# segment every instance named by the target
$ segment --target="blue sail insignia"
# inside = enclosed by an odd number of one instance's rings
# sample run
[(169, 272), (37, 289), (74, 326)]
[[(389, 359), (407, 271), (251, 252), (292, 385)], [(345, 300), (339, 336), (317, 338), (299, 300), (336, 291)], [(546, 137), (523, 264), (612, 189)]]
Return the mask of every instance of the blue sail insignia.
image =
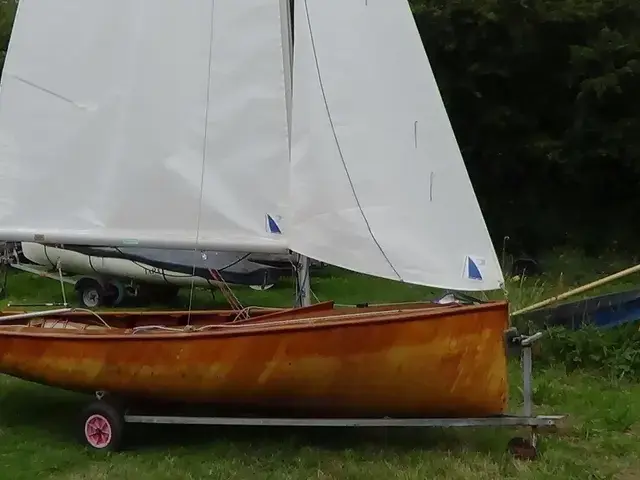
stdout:
[(269, 233), (276, 234), (282, 234), (282, 232), (276, 221), (271, 215), (267, 214), (266, 217), (266, 222), (267, 230)]
[(469, 279), (482, 281), (483, 279), (482, 275), (478, 266), (470, 256), (467, 256), (466, 261), (467, 266), (466, 270), (467, 276)]

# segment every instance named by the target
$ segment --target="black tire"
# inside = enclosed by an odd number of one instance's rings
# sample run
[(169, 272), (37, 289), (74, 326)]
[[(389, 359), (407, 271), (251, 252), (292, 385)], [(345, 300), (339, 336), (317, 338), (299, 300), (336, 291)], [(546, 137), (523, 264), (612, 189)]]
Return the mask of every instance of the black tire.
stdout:
[(121, 305), (124, 300), (126, 296), (125, 288), (121, 283), (115, 282), (109, 282), (106, 286), (106, 290), (103, 302), (105, 306), (112, 307), (117, 307)]
[(527, 439), (520, 437), (513, 437), (508, 443), (507, 449), (511, 455), (515, 458), (519, 460), (530, 460), (528, 461), (536, 460), (538, 456), (538, 452), (536, 447), (532, 445), (531, 441)]
[(120, 450), (122, 446), (122, 442), (124, 426), (124, 416), (121, 410), (116, 406), (99, 399), (87, 406), (82, 412), (78, 427), (78, 435), (80, 440), (85, 446), (94, 451), (111, 452), (115, 452)]
[(103, 286), (98, 281), (91, 279), (84, 279), (76, 287), (79, 301), (83, 307), (90, 309), (100, 307), (105, 304), (105, 292)]

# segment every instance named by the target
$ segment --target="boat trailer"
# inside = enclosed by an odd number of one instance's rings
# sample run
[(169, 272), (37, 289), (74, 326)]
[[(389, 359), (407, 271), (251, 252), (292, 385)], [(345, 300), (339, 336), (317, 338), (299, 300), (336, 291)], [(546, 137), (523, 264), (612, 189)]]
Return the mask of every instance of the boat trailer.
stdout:
[(291, 427), (454, 427), (525, 427), (529, 429), (528, 438), (514, 437), (508, 443), (507, 449), (515, 458), (532, 460), (538, 456), (538, 436), (541, 431), (555, 431), (560, 421), (564, 419), (565, 415), (533, 416), (532, 385), (532, 345), (544, 335), (541, 331), (530, 336), (518, 335), (513, 328), (506, 332), (508, 356), (518, 350), (521, 357), (523, 377), (523, 393), (524, 401), (522, 414), (504, 415), (476, 418), (298, 418), (208, 416), (187, 416), (144, 414), (134, 414), (128, 407), (125, 401), (112, 397), (106, 392), (96, 392), (96, 399), (83, 410), (80, 421), (81, 442), (93, 450), (108, 451), (119, 451), (123, 444), (125, 424), (154, 424), (242, 426)]

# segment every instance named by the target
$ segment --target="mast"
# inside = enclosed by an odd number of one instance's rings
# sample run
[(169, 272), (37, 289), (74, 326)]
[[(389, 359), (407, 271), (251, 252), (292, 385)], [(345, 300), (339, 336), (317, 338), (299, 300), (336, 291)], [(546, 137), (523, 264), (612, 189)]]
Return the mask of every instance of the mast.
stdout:
[(296, 299), (296, 306), (311, 306), (310, 273), (310, 258), (299, 254), (296, 268), (297, 272), (297, 286), (298, 284)]
[[(286, 41), (283, 49), (285, 64), (288, 68), (286, 81), (288, 84), (287, 93), (287, 115), (289, 126), (289, 133), (291, 133), (292, 96), (293, 80), (293, 64), (294, 32), (294, 16), (295, 0), (281, 0), (281, 6), (283, 14), (283, 18), (286, 23), (283, 27), (283, 37)], [(311, 302), (310, 277), (310, 259), (307, 257), (298, 253), (296, 265), (296, 294), (295, 305), (299, 307), (304, 306), (309, 306)]]

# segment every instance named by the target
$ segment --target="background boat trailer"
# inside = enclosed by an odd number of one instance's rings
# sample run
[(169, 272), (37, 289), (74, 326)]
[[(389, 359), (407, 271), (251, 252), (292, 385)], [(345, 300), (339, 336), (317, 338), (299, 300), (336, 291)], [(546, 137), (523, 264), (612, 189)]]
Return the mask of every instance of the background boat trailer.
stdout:
[(517, 349), (521, 355), (523, 378), (523, 392), (524, 402), (522, 415), (503, 415), (492, 417), (470, 418), (343, 418), (267, 418), (212, 416), (190, 416), (130, 414), (121, 401), (111, 399), (107, 392), (96, 392), (97, 399), (87, 406), (81, 416), (81, 441), (93, 450), (115, 451), (121, 448), (125, 424), (158, 424), (248, 426), (321, 427), (529, 427), (528, 438), (518, 437), (512, 438), (508, 444), (508, 451), (518, 459), (535, 459), (537, 455), (537, 446), (538, 434), (541, 430), (554, 431), (565, 415), (533, 416), (532, 387), (532, 345), (543, 336), (541, 331), (531, 336), (517, 335), (514, 328), (506, 332), (507, 349), (511, 353)]
[(8, 268), (11, 268), (43, 278), (47, 278), (59, 282), (61, 288), (62, 302), (32, 303), (9, 303), (8, 307), (24, 307), (47, 306), (70, 307), (65, 290), (65, 284), (73, 286), (79, 303), (83, 308), (92, 309), (103, 307), (119, 307), (125, 299), (137, 299), (146, 300), (159, 298), (172, 300), (178, 293), (179, 288), (172, 286), (163, 289), (153, 285), (147, 285), (126, 277), (118, 277), (99, 274), (77, 274), (69, 275), (64, 273), (62, 263), (58, 262), (56, 267), (52, 268), (28, 262), (24, 264), (21, 258), (21, 253), (18, 246), (6, 244), (0, 256), (0, 293), (5, 297), (7, 293)]

